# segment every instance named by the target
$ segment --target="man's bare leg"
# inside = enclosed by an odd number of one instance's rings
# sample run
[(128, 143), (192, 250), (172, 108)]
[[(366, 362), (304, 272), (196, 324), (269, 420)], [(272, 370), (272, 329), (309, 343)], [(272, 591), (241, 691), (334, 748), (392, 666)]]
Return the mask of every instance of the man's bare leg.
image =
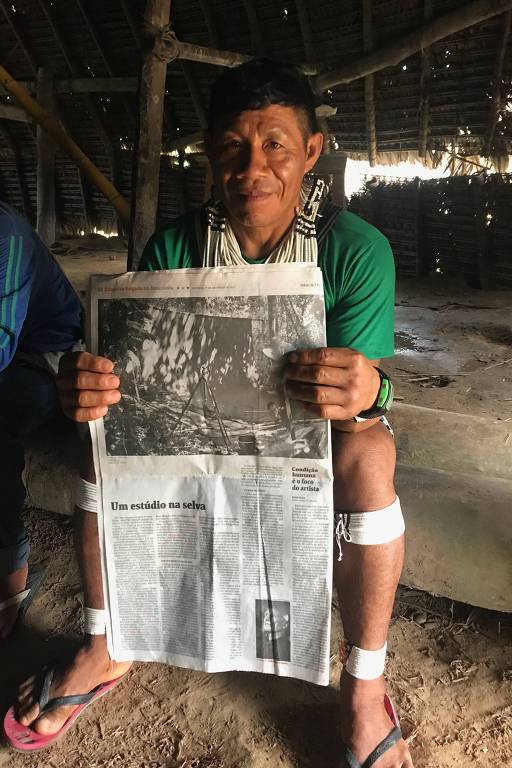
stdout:
[[(5, 601), (24, 591), (26, 587), (28, 572), (28, 564), (3, 578), (0, 584), (0, 604)], [(14, 605), (0, 611), (0, 640), (4, 640), (10, 635), (17, 618), (20, 606)]]
[[(105, 635), (86, 635), (84, 643), (69, 666), (58, 676), (51, 689), (50, 698), (76, 694), (86, 694), (99, 684), (118, 678), (130, 668), (132, 662), (114, 662), (109, 656)], [(85, 606), (97, 609), (103, 609), (104, 605), (97, 515), (75, 507), (74, 542), (82, 581)], [(58, 731), (75, 707), (61, 707), (38, 719), (39, 709), (38, 704), (40, 680), (32, 677), (21, 686), (18, 699), (18, 720), (25, 726), (31, 725), (38, 733), (48, 735)], [(88, 459), (81, 476), (90, 482), (95, 482), (92, 460)]]
[[(364, 546), (342, 542), (343, 561), (334, 563), (334, 577), (339, 599), (341, 615), (346, 641), (366, 650), (378, 650), (385, 645), (396, 590), (403, 563), (404, 543), (403, 537), (387, 544)], [(393, 503), (396, 497), (394, 485), (395, 449), (391, 433), (380, 423), (365, 431), (356, 433), (333, 432), (334, 506), (336, 510), (362, 513), (382, 509)], [(389, 734), (393, 727), (384, 707), (385, 681), (383, 677), (370, 681), (358, 680), (344, 670), (340, 680), (342, 738), (362, 764), (378, 743)], [(406, 742), (401, 741), (377, 761), (376, 768), (413, 768)]]

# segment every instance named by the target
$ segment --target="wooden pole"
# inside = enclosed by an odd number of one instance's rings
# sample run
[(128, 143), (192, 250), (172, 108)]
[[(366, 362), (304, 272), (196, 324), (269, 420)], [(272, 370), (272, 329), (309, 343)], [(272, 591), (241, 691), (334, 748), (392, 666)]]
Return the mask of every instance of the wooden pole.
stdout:
[[(134, 186), (135, 193), (132, 203), (132, 214), (128, 261), (128, 270), (137, 270), (144, 246), (155, 230), (158, 202), (160, 161), (167, 66), (167, 62), (156, 56), (154, 44), (143, 56), (140, 74), (139, 99), (139, 121), (137, 147), (134, 159)], [(171, 0), (147, 0), (145, 14), (145, 28), (163, 30), (169, 25)]]
[[(365, 77), (364, 85), (366, 129), (369, 163), (372, 168), (377, 164), (376, 110), (375, 109), (375, 92), (374, 75), (370, 74)], [(365, 52), (373, 50), (373, 27), (372, 0), (363, 0), (363, 46)]]
[(410, 56), (457, 32), (512, 9), (512, 0), (473, 0), (464, 5), (442, 15), (421, 27), (395, 40), (383, 47), (366, 53), (361, 57), (354, 59), (340, 67), (318, 75), (314, 81), (314, 89), (318, 93), (341, 84), (348, 83), (399, 63)]
[[(36, 141), (37, 147), (37, 222), (36, 227), (38, 235), (47, 246), (51, 246), (55, 242), (56, 228), (55, 187), (55, 165), (56, 145), (50, 136), (38, 124)], [(50, 73), (43, 68), (39, 68), (37, 78), (37, 98), (42, 107), (50, 111), (54, 111), (55, 107), (53, 89), (53, 81)]]
[(129, 204), (112, 184), (91, 161), (78, 146), (57, 120), (34, 99), (30, 95), (26, 89), (22, 86), (6, 71), (4, 67), (0, 66), (0, 83), (8, 90), (43, 129), (52, 137), (57, 144), (79, 167), (84, 173), (112, 204), (125, 221), (129, 221)]

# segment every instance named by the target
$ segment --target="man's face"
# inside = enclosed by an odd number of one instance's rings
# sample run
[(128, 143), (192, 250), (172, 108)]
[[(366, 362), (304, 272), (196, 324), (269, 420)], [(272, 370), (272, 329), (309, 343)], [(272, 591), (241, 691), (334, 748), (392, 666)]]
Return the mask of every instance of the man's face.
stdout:
[(272, 105), (262, 109), (244, 111), (218, 126), (208, 142), (208, 151), (216, 191), (222, 200), (231, 218), (247, 229), (272, 227), (286, 224), (292, 220), (298, 203), (303, 177), (314, 165), (321, 151), (323, 136), (319, 133), (306, 137), (305, 118), (300, 111), (290, 107)]

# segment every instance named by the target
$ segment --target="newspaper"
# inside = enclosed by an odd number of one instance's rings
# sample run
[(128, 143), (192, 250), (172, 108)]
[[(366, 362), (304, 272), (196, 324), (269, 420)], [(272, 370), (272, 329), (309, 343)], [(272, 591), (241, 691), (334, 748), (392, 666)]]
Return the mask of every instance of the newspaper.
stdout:
[(287, 353), (296, 348), (314, 348), (326, 345), (322, 273), (313, 265), (282, 265), (129, 273), (116, 278), (94, 277), (91, 283), (91, 350), (115, 361), (123, 398), (104, 419), (91, 423), (94, 459), (101, 503), (99, 522), (106, 602), (110, 617), (107, 633), (110, 653), (118, 660), (158, 661), (205, 671), (248, 670), (294, 677), (326, 685), (329, 679), (329, 646), (332, 579), (332, 470), (329, 423), (310, 417), (300, 403), (288, 400), (282, 378)]

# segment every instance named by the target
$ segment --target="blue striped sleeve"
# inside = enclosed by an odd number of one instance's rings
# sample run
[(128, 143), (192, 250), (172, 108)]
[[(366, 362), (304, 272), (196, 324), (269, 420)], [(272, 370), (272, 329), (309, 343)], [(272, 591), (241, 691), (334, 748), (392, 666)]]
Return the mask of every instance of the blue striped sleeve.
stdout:
[(16, 351), (20, 334), (27, 314), (32, 279), (28, 267), (29, 261), (24, 253), (24, 240), (21, 235), (15, 234), (0, 239), (0, 371), (4, 370), (10, 363)]

